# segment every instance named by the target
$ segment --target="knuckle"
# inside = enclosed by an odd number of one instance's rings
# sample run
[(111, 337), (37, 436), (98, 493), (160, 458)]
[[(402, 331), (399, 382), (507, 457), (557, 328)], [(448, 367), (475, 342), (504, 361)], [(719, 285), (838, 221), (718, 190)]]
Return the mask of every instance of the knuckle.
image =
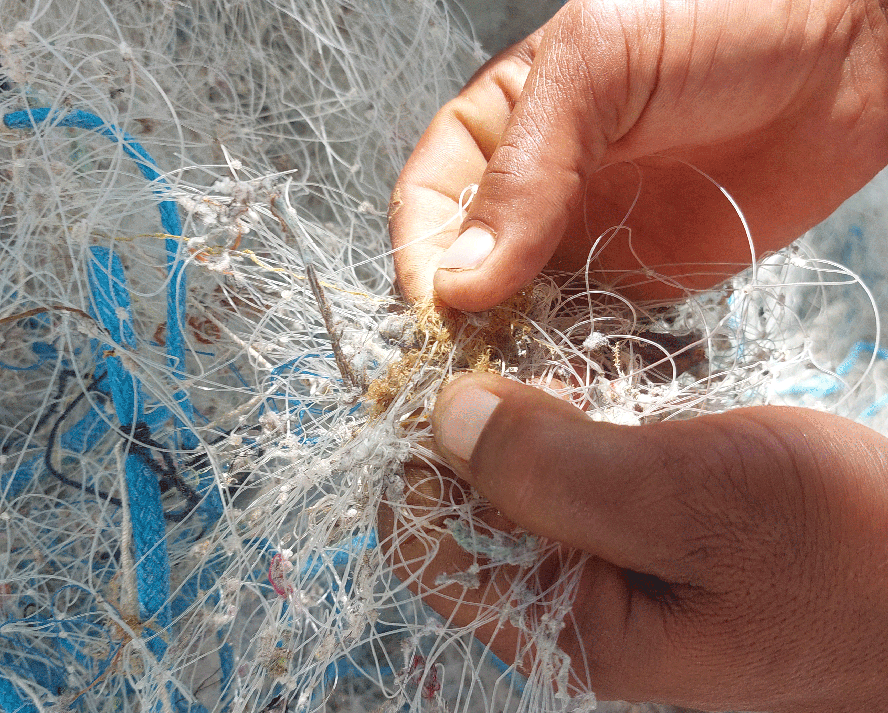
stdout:
[[(665, 513), (669, 520), (659, 530), (673, 533), (673, 542), (662, 544), (663, 563), (669, 570), (684, 569), (689, 576), (704, 575), (710, 580), (748, 569), (770, 566), (765, 560), (788, 550), (799, 554), (807, 545), (806, 499), (811, 496), (798, 484), (799, 455), (786, 441), (783, 435), (762, 427), (745, 416), (731, 415), (695, 422), (692, 435), (670, 431), (652, 440), (635, 492), (646, 493), (653, 502), (640, 505), (637, 500), (625, 502), (623, 507)], [(699, 448), (677, 447), (677, 443), (689, 440), (700, 444)]]
[(807, 560), (812, 546), (811, 523), (819, 509), (815, 502), (817, 498), (805, 482), (811, 474), (811, 460), (791, 434), (751, 411), (734, 415), (715, 427), (720, 431), (713, 440), (717, 444), (704, 455), (702, 483), (705, 497), (688, 501), (687, 508), (696, 522), (699, 540), (707, 547), (712, 576), (735, 583), (739, 580), (761, 578), (770, 581), (782, 571), (796, 571), (800, 562)]

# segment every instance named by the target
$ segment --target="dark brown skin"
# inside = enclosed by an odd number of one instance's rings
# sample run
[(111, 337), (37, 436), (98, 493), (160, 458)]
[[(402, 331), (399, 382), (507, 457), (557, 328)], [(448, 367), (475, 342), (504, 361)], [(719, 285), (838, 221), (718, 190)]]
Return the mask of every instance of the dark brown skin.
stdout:
[[(486, 64), (459, 95), (439, 111), (403, 172), (391, 199), (391, 235), (396, 248), (430, 231), (435, 234), (396, 253), (399, 284), (410, 299), (434, 293), (440, 301), (465, 310), (485, 310), (513, 294), (546, 267), (581, 267), (599, 233), (622, 221), (642, 182), (638, 201), (625, 223), (632, 231), (633, 255), (624, 231), (594, 257), (592, 276), (638, 299), (668, 299), (715, 284), (752, 258), (738, 215), (718, 189), (689, 165), (706, 173), (731, 194), (747, 217), (757, 254), (785, 245), (826, 216), (888, 163), (888, 3), (873, 0), (573, 0), (541, 30)], [(660, 701), (712, 710), (888, 711), (888, 439), (849, 420), (802, 409), (764, 407), (658, 425), (624, 427), (594, 422), (570, 405), (528, 386), (481, 374), (461, 377), (441, 392), (432, 418), (437, 444), (458, 476), (424, 491), (426, 500), (460, 498), (468, 481), (508, 520), (591, 555), (561, 647), (590, 667), (574, 675), (604, 698)], [(438, 572), (457, 569), (463, 554), (444, 538), (443, 548), (421, 579), (430, 585)], [(459, 193), (472, 182), (480, 185), (464, 223), (433, 231), (456, 213)], [(410, 551), (425, 551), (421, 538), (409, 537), (393, 554), (400, 576), (411, 577)], [(506, 629), (491, 644), (504, 657), (514, 650)], [(449, 617), (454, 604), (439, 596), (430, 603)], [(445, 255), (461, 233), (476, 226), (492, 237), (473, 231)], [(666, 277), (660, 282), (639, 271), (645, 266)], [(470, 603), (456, 617), (472, 617)]]
[[(641, 172), (643, 193), (626, 222), (643, 265), (677, 277), (715, 263), (715, 275), (680, 277), (682, 286), (709, 287), (750, 262), (750, 251), (738, 217), (721, 192), (686, 164), (705, 172), (728, 190), (747, 216), (758, 253), (784, 246), (825, 217), (884, 166), (888, 155), (888, 71), (885, 7), (872, 0), (820, 0), (712, 0), (693, 2), (638, 0), (574, 0), (540, 31), (488, 62), (456, 98), (442, 108), (418, 144), (393, 191), (390, 235), (396, 248), (432, 230), (456, 214), (459, 193), (472, 182), (481, 185), (461, 229), (479, 225), (495, 235), (495, 250), (477, 270), (434, 272), (442, 252), (456, 240), (459, 224), (395, 253), (401, 289), (411, 299), (434, 292), (446, 304), (471, 311), (491, 308), (526, 284), (554, 257), (557, 266), (580, 266), (601, 231), (620, 223), (635, 197)], [(596, 266), (618, 284), (640, 268), (623, 233), (601, 256)], [(678, 295), (677, 289), (658, 283), (627, 291), (639, 299)]]

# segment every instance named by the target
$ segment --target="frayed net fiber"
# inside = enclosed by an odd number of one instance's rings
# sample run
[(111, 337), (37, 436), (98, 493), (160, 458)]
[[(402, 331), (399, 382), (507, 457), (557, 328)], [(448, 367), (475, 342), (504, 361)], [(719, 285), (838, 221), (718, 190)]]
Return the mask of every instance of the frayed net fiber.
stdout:
[[(748, 403), (801, 403), (858, 417), (885, 431), (886, 379), (875, 304), (888, 297), (884, 280), (874, 275), (869, 289), (838, 261), (866, 267), (869, 258), (842, 250), (884, 230), (879, 183), (811, 238), (718, 289), (667, 309), (631, 305), (591, 284), (586, 274), (543, 277), (500, 309), (474, 316), (402, 304), (395, 296), (384, 212), (395, 176), (435, 110), (454, 94), (483, 56), (469, 34), (433, 0), (324, 0), (225, 2), (0, 0), (0, 377), (0, 711), (580, 711), (594, 708), (595, 697), (568, 674), (573, 663), (558, 647), (583, 556), (577, 552), (559, 582), (543, 584), (539, 563), (561, 551), (555, 544), (522, 532), (504, 533), (485, 524), (483, 501), (467, 492), (452, 501), (440, 498), (444, 481), (426, 417), (441, 384), (463, 369), (485, 370), (550, 388), (599, 419), (632, 424), (713, 412)], [(443, 531), (465, 555), (466, 567), (434, 583), (442, 597), (492, 587), (499, 567), (515, 575), (467, 625), (441, 619), (423, 607), (392, 564), (406, 536), (415, 573), (436, 555)], [(523, 676), (474, 640), (473, 631), (500, 621), (515, 628)], [(837, 319), (854, 321), (844, 343), (829, 335)]]

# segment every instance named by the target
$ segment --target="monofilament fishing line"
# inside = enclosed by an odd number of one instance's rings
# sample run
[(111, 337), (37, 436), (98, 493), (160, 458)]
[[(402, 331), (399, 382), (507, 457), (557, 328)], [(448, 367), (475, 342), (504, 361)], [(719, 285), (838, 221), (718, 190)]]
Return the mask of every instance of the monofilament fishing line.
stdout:
[[(498, 309), (476, 315), (404, 303), (395, 294), (385, 208), (396, 175), (435, 110), (455, 93), (484, 55), (463, 24), (433, 0), (219, 2), (0, 0), (0, 405), (0, 711), (586, 711), (596, 706), (594, 691), (578, 687), (557, 638), (569, 615), (581, 553), (558, 582), (545, 584), (539, 566), (558, 546), (525, 532), (504, 532), (485, 524), (485, 504), (474, 496), (447, 503), (438, 496), (449, 481), (431, 444), (427, 414), (441, 385), (461, 371), (481, 369), (548, 388), (599, 419), (629, 424), (688, 417), (752, 403), (801, 403), (859, 418), (885, 431), (885, 360), (875, 305), (888, 304), (884, 277), (868, 274), (862, 241), (885, 230), (883, 179), (803, 242), (721, 287), (671, 307), (634, 305), (592, 283), (587, 273), (544, 276)], [(470, 623), (442, 619), (423, 606), (396, 563), (409, 555), (416, 576), (438, 551), (444, 535), (460, 549), (466, 566), (433, 582), (435, 592), (488, 595)], [(497, 659), (472, 634), (493, 621), (515, 628), (522, 671)], [(508, 589), (490, 589), (500, 567), (515, 574)], [(855, 325), (837, 340), (832, 327), (838, 319)]]

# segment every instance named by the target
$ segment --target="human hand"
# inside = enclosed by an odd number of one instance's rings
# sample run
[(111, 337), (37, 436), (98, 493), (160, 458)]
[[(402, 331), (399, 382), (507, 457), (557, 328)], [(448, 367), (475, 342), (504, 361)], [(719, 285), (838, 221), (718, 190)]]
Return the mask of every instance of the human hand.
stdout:
[[(406, 166), (392, 194), (390, 226), (401, 290), (411, 300), (431, 293), (453, 307), (472, 311), (491, 308), (532, 280), (544, 266), (573, 270), (582, 267), (599, 234), (619, 224), (632, 230), (619, 231), (606, 246), (599, 245), (592, 266), (597, 278), (636, 298), (674, 298), (685, 288), (708, 288), (751, 262), (751, 251), (739, 217), (723, 194), (696, 170), (705, 172), (734, 198), (746, 216), (757, 253), (784, 246), (825, 217), (888, 162), (888, 36), (885, 2), (875, 0), (654, 2), (643, 0), (572, 0), (539, 32), (486, 63), (458, 96), (439, 111)], [(455, 220), (460, 192), (473, 182), (480, 185), (461, 227)], [(646, 268), (665, 278), (656, 282)]]
[[(757, 252), (783, 246), (828, 214), (885, 164), (888, 153), (888, 65), (885, 3), (861, 1), (659, 3), (575, 0), (539, 32), (484, 66), (458, 97), (439, 112), (402, 174), (391, 200), (391, 229), (401, 290), (412, 299), (434, 291), (441, 301), (469, 311), (490, 308), (531, 280), (544, 266), (581, 268), (598, 236), (614, 225), (628, 226), (595, 255), (591, 265), (597, 276), (636, 298), (674, 298), (684, 289), (708, 288), (750, 261), (752, 252), (733, 206), (698, 170), (723, 186), (745, 213)], [(436, 439), (455, 471), (515, 524), (589, 553), (572, 611), (576, 627), (564, 629), (558, 644), (578, 662), (573, 675), (604, 698), (661, 701), (709, 709), (880, 710), (888, 652), (884, 644), (888, 503), (884, 437), (846, 420), (798, 409), (748, 409), (693, 420), (629, 428), (593, 422), (576, 409), (533, 388), (472, 374), (445, 388), (432, 416)], [(470, 623), (487, 590), (450, 592), (434, 583), (466, 555), (445, 534), (434, 544), (414, 533), (392, 550), (398, 573), (455, 623)], [(425, 508), (463, 493), (460, 480), (418, 475)], [(477, 630), (503, 659), (513, 659), (515, 634), (500, 625)], [(463, 224), (440, 227), (457, 212), (458, 195), (471, 182), (480, 186)], [(484, 227), (496, 240), (471, 230), (442, 260), (462, 229)], [(400, 527), (390, 516), (381, 529)], [(652, 282), (647, 267), (666, 279)]]
[[(575, 684), (605, 699), (664, 702), (707, 710), (840, 711), (883, 711), (888, 654), (888, 476), (888, 443), (881, 435), (851, 421), (804, 409), (750, 408), (696, 419), (632, 427), (595, 422), (568, 403), (527, 385), (474, 373), (457, 379), (441, 392), (432, 417), (437, 443), (456, 473), (490, 501), (499, 528), (509, 531), (510, 522), (588, 553), (558, 646), (571, 657)], [(397, 573), (447, 620), (459, 625), (472, 625), (482, 612), (505, 605), (497, 599), (509, 590), (507, 566), (477, 587), (441, 586), (439, 576), (465, 570), (474, 560), (444, 530), (416, 532), (411, 507), (423, 521), (437, 504), (467, 497), (459, 480), (413, 467), (407, 475), (412, 494), (396, 519), (389, 511), (380, 521), (383, 537), (395, 529), (398, 539), (391, 551)], [(474, 631), (502, 660), (514, 661), (519, 634), (508, 621), (494, 620)], [(576, 556), (543, 563), (536, 588), (546, 592), (577, 566)]]

